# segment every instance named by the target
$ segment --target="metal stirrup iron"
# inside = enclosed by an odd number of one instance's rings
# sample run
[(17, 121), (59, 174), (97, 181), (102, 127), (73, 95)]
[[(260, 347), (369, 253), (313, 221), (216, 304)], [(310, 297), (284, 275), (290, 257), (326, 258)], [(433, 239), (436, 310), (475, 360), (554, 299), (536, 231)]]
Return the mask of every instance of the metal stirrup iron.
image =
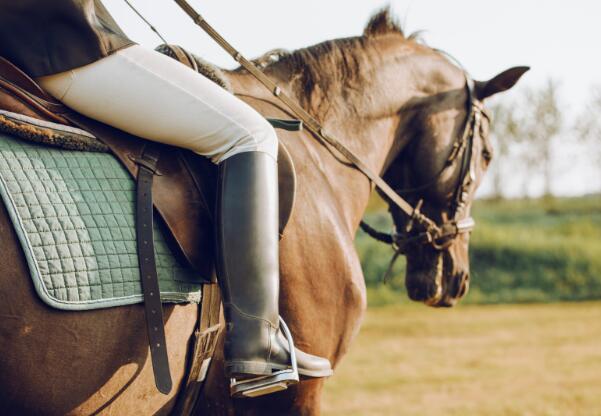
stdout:
[(237, 398), (247, 397), (248, 398), (257, 397), (285, 390), (290, 386), (299, 382), (299, 376), (297, 363), (294, 344), (291, 332), (282, 318), (280, 316), (280, 326), (283, 333), (287, 340), (290, 352), (291, 367), (286, 369), (275, 372), (271, 375), (265, 376), (259, 376), (254, 378), (242, 380), (231, 379), (230, 384), (230, 393), (232, 397)]

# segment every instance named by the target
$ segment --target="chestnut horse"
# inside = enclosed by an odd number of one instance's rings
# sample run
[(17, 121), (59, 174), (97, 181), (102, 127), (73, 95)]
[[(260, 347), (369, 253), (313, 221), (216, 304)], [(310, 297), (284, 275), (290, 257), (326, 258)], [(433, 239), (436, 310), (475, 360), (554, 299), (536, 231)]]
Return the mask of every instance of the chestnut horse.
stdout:
[[(460, 176), (457, 164), (442, 168), (465, 123), (467, 95), (465, 73), (438, 52), (405, 36), (385, 10), (372, 18), (361, 37), (330, 41), (292, 53), (266, 66), (265, 71), (362, 159), (372, 170), (382, 173), (395, 189), (436, 180), (418, 193), (425, 201), (423, 211), (436, 221), (445, 222), (449, 215), (449, 198), (456, 188)], [(35, 296), (25, 259), (4, 206), (0, 210), (0, 245), (3, 257), (0, 267), (0, 414), (38, 415), (89, 414), (142, 415), (169, 414), (174, 407), (186, 366), (188, 342), (195, 328), (197, 305), (165, 305), (166, 333), (175, 388), (168, 397), (158, 393), (154, 384), (141, 305), (75, 313), (50, 309)], [(327, 357), (335, 364), (341, 360), (358, 331), (366, 305), (365, 283), (353, 240), (373, 189), (368, 179), (340, 157), (305, 133), (280, 134), (295, 161), (298, 177), (298, 192), (295, 210), (281, 242), (281, 312), (292, 330), (297, 345), (307, 352)], [(469, 273), (467, 235), (460, 236), (444, 251), (421, 245), (408, 249), (406, 283), (410, 297), (431, 305), (449, 306), (466, 293)], [(284, 392), (255, 399), (230, 400), (218, 349), (210, 370), (196, 414), (297, 415), (318, 414), (323, 380), (306, 380)], [(285, 117), (287, 111), (246, 72), (241, 70), (226, 73), (235, 91), (266, 116)], [(485, 118), (473, 138), (471, 175), (466, 212), (493, 152), (487, 137), (488, 124)], [(489, 81), (475, 83), (475, 98), (479, 102), (514, 85), (525, 70), (517, 68), (504, 72)], [(394, 217), (399, 224), (404, 220), (398, 214)]]

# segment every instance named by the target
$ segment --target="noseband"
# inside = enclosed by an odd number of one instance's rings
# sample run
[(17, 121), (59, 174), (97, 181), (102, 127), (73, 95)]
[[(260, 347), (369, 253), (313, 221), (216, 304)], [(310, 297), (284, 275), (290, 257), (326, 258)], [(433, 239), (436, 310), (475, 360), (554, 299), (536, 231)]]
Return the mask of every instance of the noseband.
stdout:
[(488, 118), (481, 105), (475, 98), (474, 83), (464, 71), (466, 79), (466, 90), (468, 98), (466, 106), (467, 110), (467, 115), (462, 132), (457, 138), (443, 167), (431, 180), (420, 186), (410, 189), (394, 189), (399, 194), (408, 193), (426, 189), (434, 185), (444, 171), (453, 165), (460, 158), (460, 167), (459, 178), (451, 199), (451, 204), (453, 215), (451, 220), (438, 224), (420, 212), (424, 199), (420, 199), (402, 230), (397, 229), (396, 223), (393, 233), (383, 233), (376, 230), (363, 221), (360, 223), (362, 229), (371, 237), (381, 242), (391, 245), (395, 252), (385, 276), (385, 280), (389, 275), (394, 264), (399, 255), (405, 254), (408, 247), (416, 245), (427, 245), (438, 251), (446, 250), (460, 235), (471, 232), (475, 226), (475, 220), (470, 216), (463, 216), (468, 201), (470, 185), (476, 180), (473, 164), (474, 138), (480, 127), (482, 117)]

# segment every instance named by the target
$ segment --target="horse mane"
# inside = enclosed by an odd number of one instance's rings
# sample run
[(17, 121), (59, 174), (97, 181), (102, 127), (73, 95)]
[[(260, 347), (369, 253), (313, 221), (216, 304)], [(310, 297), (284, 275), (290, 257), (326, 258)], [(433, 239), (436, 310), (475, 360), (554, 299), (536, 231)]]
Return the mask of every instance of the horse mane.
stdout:
[(404, 37), (405, 37), (404, 31), (401, 25), (392, 13), (389, 6), (387, 6), (374, 14), (369, 20), (364, 30), (363, 35), (365, 37), (376, 37), (380, 35), (393, 34), (399, 34)]
[[(375, 39), (387, 36), (397, 36), (404, 41), (416, 40), (414, 35), (406, 37), (401, 26), (393, 15), (389, 7), (385, 7), (371, 16), (361, 36), (329, 40), (315, 45), (289, 52), (283, 52), (277, 49), (277, 54), (271, 51), (254, 60), (266, 71), (276, 75), (280, 73), (288, 79), (295, 78), (301, 102), (305, 108), (310, 108), (316, 117), (321, 118), (330, 108), (329, 102), (326, 98), (331, 90), (337, 86), (344, 85), (343, 94), (352, 94), (352, 90), (359, 89), (366, 79), (366, 68), (362, 63), (367, 59), (366, 54), (357, 53), (358, 50), (364, 51), (369, 43)], [(236, 71), (245, 71), (240, 68)]]

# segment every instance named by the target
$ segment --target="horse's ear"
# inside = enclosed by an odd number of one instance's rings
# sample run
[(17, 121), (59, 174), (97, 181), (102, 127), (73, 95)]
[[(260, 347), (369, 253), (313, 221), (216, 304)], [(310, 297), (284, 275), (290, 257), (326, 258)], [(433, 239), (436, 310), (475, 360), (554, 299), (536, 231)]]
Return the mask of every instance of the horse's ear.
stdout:
[(483, 100), (497, 93), (505, 91), (514, 86), (517, 82), (530, 68), (526, 66), (521, 66), (517, 67), (514, 67), (504, 71), (491, 79), (487, 81), (475, 81), (475, 92), (476, 96), (479, 100)]

